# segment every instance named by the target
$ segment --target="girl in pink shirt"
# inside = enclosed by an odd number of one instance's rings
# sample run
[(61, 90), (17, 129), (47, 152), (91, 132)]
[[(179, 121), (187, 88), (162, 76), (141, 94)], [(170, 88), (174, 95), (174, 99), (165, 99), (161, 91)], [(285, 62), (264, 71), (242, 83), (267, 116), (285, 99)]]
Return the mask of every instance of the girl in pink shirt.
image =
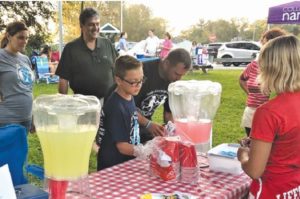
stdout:
[(162, 58), (162, 59), (166, 57), (173, 46), (171, 39), (171, 35), (167, 32), (165, 34), (165, 39), (163, 43), (162, 43), (160, 47), (161, 47), (160, 58)]

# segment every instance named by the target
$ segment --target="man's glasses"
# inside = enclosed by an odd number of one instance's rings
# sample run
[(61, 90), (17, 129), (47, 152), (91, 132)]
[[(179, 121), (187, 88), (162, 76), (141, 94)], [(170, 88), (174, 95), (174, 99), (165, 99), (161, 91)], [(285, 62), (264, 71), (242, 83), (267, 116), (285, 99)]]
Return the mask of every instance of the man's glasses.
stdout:
[(146, 77), (142, 77), (144, 78), (139, 81), (134, 81), (134, 82), (126, 80), (126, 79), (119, 77), (122, 81), (124, 81), (130, 85), (130, 86), (135, 87), (141, 86), (144, 82), (145, 84), (145, 82), (147, 78)]

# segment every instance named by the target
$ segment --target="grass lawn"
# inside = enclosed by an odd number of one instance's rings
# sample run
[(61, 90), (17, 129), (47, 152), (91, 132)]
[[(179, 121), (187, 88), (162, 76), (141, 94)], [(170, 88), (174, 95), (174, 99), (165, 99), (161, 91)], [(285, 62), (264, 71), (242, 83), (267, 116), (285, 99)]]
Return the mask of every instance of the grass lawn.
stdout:
[[(221, 104), (217, 112), (213, 125), (213, 146), (217, 145), (221, 143), (235, 142), (241, 138), (245, 136), (244, 129), (240, 127), (240, 123), (242, 114), (244, 109), (246, 97), (242, 90), (239, 86), (238, 80), (241, 70), (212, 70), (205, 74), (200, 71), (196, 71), (188, 73), (184, 78), (186, 80), (192, 79), (199, 80), (209, 80), (221, 83), (222, 87)], [(34, 163), (34, 164), (43, 165), (43, 158), (41, 148), (36, 134), (31, 134), (28, 136), (29, 140), (29, 156), (28, 160), (29, 164)], [(34, 86), (34, 97), (38, 96), (42, 94), (52, 94), (57, 92), (57, 84), (53, 84), (49, 85), (41, 83)], [(96, 170), (96, 154), (92, 152), (90, 160), (90, 173)], [(156, 112), (153, 118), (154, 121), (161, 122), (162, 120), (162, 108), (159, 108)]]

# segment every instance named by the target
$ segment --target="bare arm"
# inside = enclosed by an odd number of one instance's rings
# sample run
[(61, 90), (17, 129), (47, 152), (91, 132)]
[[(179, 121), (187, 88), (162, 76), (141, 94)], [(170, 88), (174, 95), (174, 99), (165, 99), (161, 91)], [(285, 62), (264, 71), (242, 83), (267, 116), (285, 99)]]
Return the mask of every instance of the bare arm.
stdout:
[(124, 155), (126, 155), (133, 156), (134, 150), (133, 145), (126, 142), (120, 142), (116, 143), (116, 146), (120, 153)]
[(99, 147), (95, 141), (94, 140), (92, 147), (93, 151), (96, 153), (98, 153), (100, 148), (100, 145)]
[(246, 84), (248, 82), (244, 79), (243, 74), (241, 74), (239, 80), (240, 87), (244, 90), (247, 95), (248, 95), (249, 92)]
[(124, 50), (127, 51), (128, 51), (127, 42), (125, 46), (124, 44)]
[(138, 121), (141, 126), (146, 126), (149, 120), (145, 117), (139, 112), (138, 113)]
[(238, 158), (241, 163), (243, 169), (245, 173), (249, 176), (254, 179), (258, 179), (262, 175), (264, 171), (271, 151), (272, 145), (272, 143), (262, 141), (258, 140), (252, 139), (250, 148), (248, 147), (240, 147), (238, 150)]
[(147, 38), (146, 38), (144, 46), (144, 52), (146, 52), (147, 48)]
[(62, 94), (67, 94), (68, 92), (68, 80), (61, 78), (59, 80), (58, 88), (58, 92)]
[[(164, 134), (164, 127), (162, 125), (155, 123), (151, 121), (149, 122), (152, 124), (149, 124), (148, 128), (147, 128), (149, 132), (150, 132), (155, 136), (163, 136)], [(138, 121), (140, 125), (146, 127), (149, 121), (148, 119), (138, 112)]]

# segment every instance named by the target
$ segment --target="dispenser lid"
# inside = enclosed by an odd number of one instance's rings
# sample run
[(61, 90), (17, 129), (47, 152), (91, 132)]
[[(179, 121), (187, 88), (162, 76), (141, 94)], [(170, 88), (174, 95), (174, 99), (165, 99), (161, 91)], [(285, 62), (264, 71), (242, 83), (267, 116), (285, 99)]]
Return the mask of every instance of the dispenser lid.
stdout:
[(53, 95), (42, 95), (38, 97), (34, 100), (33, 107), (33, 111), (42, 110), (47, 112), (50, 114), (54, 115), (58, 114), (62, 114), (81, 115), (86, 113), (87, 112), (99, 111), (101, 107), (101, 105), (99, 99), (94, 96), (87, 96), (78, 94), (72, 95), (55, 94)]
[(168, 91), (173, 93), (176, 95), (180, 95), (185, 93), (189, 93), (191, 92), (195, 94), (200, 94), (198, 93), (207, 94), (217, 95), (221, 93), (222, 89), (221, 84), (217, 82), (213, 82), (208, 80), (180, 80), (170, 84), (168, 88)]

